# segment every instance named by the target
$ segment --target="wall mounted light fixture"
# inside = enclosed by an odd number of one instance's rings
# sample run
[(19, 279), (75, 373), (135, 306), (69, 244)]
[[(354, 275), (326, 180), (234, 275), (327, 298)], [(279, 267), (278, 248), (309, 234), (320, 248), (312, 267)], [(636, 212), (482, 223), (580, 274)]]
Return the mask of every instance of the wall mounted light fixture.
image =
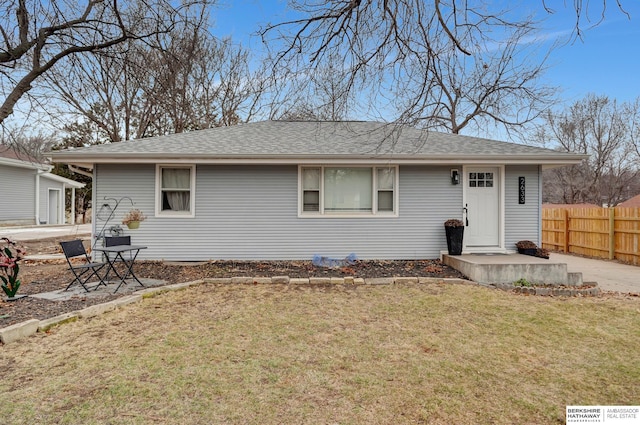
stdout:
[(460, 183), (460, 177), (459, 170), (457, 169), (451, 169), (450, 171), (451, 183), (454, 185), (456, 185)]

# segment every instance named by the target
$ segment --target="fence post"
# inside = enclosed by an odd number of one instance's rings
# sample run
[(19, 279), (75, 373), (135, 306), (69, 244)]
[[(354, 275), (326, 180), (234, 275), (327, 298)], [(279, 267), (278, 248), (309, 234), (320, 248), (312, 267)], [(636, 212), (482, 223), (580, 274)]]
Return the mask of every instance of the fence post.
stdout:
[(564, 251), (565, 253), (569, 253), (570, 244), (569, 243), (569, 211), (568, 209), (564, 209)]
[(615, 257), (615, 208), (609, 206), (609, 260), (613, 260)]

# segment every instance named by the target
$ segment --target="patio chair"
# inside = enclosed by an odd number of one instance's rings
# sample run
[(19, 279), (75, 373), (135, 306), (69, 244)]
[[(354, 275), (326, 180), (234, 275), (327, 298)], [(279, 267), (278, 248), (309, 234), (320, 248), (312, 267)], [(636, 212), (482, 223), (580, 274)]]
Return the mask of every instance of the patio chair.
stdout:
[[(114, 293), (117, 292), (121, 285), (126, 283), (126, 279), (133, 279), (144, 287), (144, 285), (133, 272), (134, 263), (140, 250), (147, 248), (140, 246), (131, 246), (131, 236), (116, 236), (112, 237), (105, 237), (103, 244), (104, 248), (97, 248), (103, 252), (109, 265), (107, 273), (104, 280), (108, 281), (109, 274), (112, 270), (121, 281)], [(117, 247), (110, 251), (107, 249), (111, 247)], [(122, 265), (117, 267), (118, 264)]]
[[(69, 266), (70, 271), (74, 274), (74, 278), (65, 289), (66, 292), (73, 284), (78, 283), (88, 292), (90, 291), (86, 285), (90, 279), (94, 276), (98, 278), (99, 282), (97, 286), (102, 285), (106, 285), (103, 279), (99, 274), (99, 271), (107, 265), (107, 263), (99, 262), (93, 262), (88, 255), (81, 240), (76, 240), (59, 242), (63, 251)], [(75, 264), (71, 260), (81, 258), (85, 263)]]
[(105, 237), (104, 240), (104, 245), (107, 246), (129, 245), (131, 245), (131, 236), (115, 236), (111, 237)]
[[(107, 247), (123, 245), (131, 245), (131, 236), (115, 236), (111, 237), (104, 237), (104, 246)], [(121, 256), (123, 256), (122, 259), (118, 257), (114, 254), (104, 253), (105, 256), (114, 255), (108, 258), (114, 262), (130, 261), (132, 255), (131, 251), (126, 253), (122, 253)]]
[[(104, 246), (107, 247), (123, 245), (131, 245), (131, 236), (115, 236), (111, 237), (104, 237)], [(131, 259), (130, 257), (131, 253), (128, 253), (129, 257), (124, 256), (127, 261)], [(114, 258), (115, 261), (123, 261), (118, 258)], [(109, 255), (107, 252), (105, 255)]]

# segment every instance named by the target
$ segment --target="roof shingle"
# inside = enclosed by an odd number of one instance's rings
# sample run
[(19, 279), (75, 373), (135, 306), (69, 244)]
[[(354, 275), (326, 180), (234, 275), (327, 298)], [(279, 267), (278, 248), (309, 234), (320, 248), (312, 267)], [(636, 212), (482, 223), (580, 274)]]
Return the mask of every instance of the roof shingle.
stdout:
[(100, 162), (100, 158), (151, 158), (155, 157), (208, 158), (322, 158), (331, 157), (370, 158), (390, 158), (479, 157), (503, 157), (512, 155), (548, 158), (563, 158), (575, 161), (582, 156), (542, 148), (474, 137), (430, 131), (375, 122), (349, 121), (333, 122), (321, 121), (263, 121), (227, 127), (221, 127), (117, 143), (106, 144), (50, 153), (54, 160), (61, 161), (73, 159)]

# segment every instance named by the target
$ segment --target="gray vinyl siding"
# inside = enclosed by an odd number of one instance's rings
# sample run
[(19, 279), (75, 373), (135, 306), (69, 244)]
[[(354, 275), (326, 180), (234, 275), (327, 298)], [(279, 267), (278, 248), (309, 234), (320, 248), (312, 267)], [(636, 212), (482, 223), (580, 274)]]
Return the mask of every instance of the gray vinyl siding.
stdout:
[(10, 222), (27, 221), (33, 224), (35, 219), (35, 179), (36, 171), (32, 169), (0, 165), (0, 181), (4, 183), (0, 189), (0, 199), (2, 199), (2, 206), (0, 206), (0, 222)]
[[(361, 259), (394, 259), (437, 258), (446, 245), (443, 224), (447, 218), (461, 218), (462, 186), (450, 184), (449, 167), (401, 166), (399, 172), (399, 217), (338, 218), (324, 217), (298, 218), (298, 166), (280, 166), (200, 165), (196, 166), (196, 218), (155, 217), (155, 165), (96, 165), (96, 213), (106, 198), (119, 199), (127, 195), (149, 218), (136, 230), (125, 229), (124, 234), (130, 234), (134, 243), (148, 246), (147, 250), (141, 251), (140, 258), (172, 260), (249, 259), (255, 260), (310, 259), (316, 254), (339, 258), (354, 252)], [(107, 223), (95, 219), (96, 232), (121, 222), (122, 216), (132, 207), (129, 199), (122, 199), (113, 220)]]
[[(540, 205), (539, 166), (535, 165), (523, 165), (519, 166), (506, 166), (505, 171), (506, 176), (505, 195), (505, 248), (508, 250), (515, 250), (515, 243), (520, 240), (531, 240), (540, 246), (541, 207)], [(518, 204), (518, 181), (520, 176), (525, 177), (526, 186), (525, 190), (526, 198), (525, 204)]]
[[(40, 222), (45, 222), (50, 225), (49, 220), (49, 189), (56, 189), (60, 192), (58, 192), (59, 200), (58, 198), (59, 205), (64, 203), (64, 194), (63, 183), (54, 181), (46, 178), (47, 177), (40, 177), (40, 189), (39, 191), (40, 195), (39, 214), (39, 218)], [(59, 224), (64, 224), (64, 217), (59, 217)]]

